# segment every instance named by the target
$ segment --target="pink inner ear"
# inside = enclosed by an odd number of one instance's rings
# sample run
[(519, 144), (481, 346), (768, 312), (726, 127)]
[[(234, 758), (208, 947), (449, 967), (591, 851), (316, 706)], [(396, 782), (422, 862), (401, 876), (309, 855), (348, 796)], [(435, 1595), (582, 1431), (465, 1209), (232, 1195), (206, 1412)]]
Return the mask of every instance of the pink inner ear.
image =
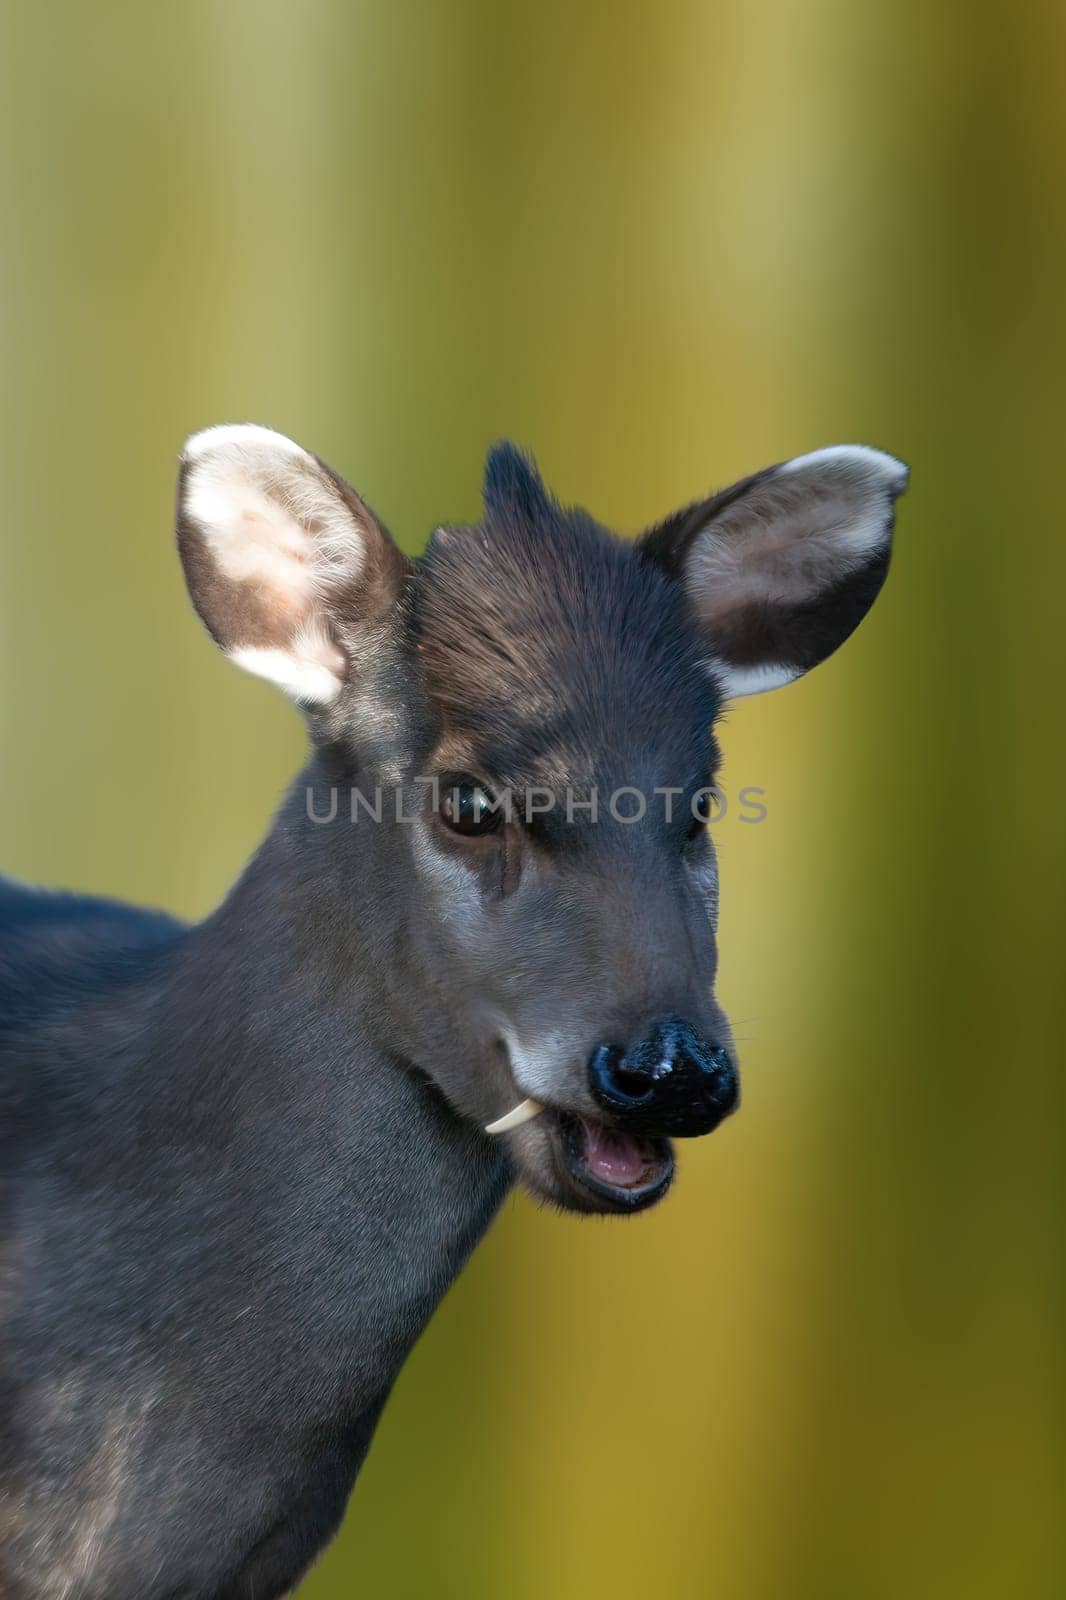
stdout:
[[(212, 635), (233, 661), (278, 683), (304, 704), (326, 704), (335, 697), (351, 666), (338, 618), (350, 613), (353, 627), (375, 608), (384, 609), (395, 599), (406, 565), (384, 531), (355, 494), (321, 462), (288, 439), (252, 424), (207, 430), (189, 440), (183, 459), (178, 535), (189, 591)], [(367, 571), (369, 542), (380, 559)], [(367, 581), (366, 607), (361, 585)]]
[(226, 520), (218, 518), (203, 524), (207, 540), (222, 574), (238, 582), (260, 584), (285, 611), (305, 612), (312, 597), (313, 584), (310, 563), (313, 554), (306, 531), (295, 522), (282, 506), (273, 504), (250, 485), (242, 485), (235, 495), (234, 515)]
[(792, 606), (810, 602), (864, 564), (887, 542), (892, 522), (881, 487), (832, 475), (823, 480), (815, 474), (778, 471), (726, 508), (694, 542), (685, 584), (701, 617), (712, 627), (749, 606)]

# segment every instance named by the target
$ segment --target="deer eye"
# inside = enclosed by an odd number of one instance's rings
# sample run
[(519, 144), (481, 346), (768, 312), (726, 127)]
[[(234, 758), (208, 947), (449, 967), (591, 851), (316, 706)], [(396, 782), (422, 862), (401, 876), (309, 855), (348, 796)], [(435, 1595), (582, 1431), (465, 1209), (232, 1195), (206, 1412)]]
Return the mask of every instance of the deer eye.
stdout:
[(716, 798), (716, 791), (712, 788), (706, 788), (699, 791), (694, 797), (690, 807), (691, 819), (688, 830), (688, 838), (694, 841), (713, 818)]
[(496, 800), (490, 792), (474, 778), (467, 776), (453, 779), (441, 791), (438, 812), (441, 819), (452, 831), (465, 836), (483, 835), (497, 829), (501, 819)]

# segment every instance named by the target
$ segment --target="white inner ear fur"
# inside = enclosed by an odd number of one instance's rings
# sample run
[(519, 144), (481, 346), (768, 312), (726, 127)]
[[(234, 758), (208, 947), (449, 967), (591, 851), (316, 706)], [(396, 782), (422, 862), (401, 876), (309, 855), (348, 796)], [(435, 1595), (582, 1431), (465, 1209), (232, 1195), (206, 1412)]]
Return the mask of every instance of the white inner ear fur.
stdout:
[[(800, 456), (779, 467), (718, 514), (693, 544), (687, 583), (698, 612), (709, 625), (752, 603), (797, 604), (811, 599), (870, 559), (885, 543), (890, 532), (890, 502), (906, 486), (907, 470), (896, 458), (862, 445), (839, 445)], [(745, 693), (773, 686), (764, 680), (734, 692)]]
[(713, 665), (712, 674), (721, 691), (731, 700), (780, 688), (793, 681), (801, 675), (801, 668), (781, 665), (750, 667), (734, 667), (717, 660)]
[(295, 637), (291, 648), (237, 647), (226, 652), (230, 660), (242, 668), (279, 685), (296, 700), (310, 704), (328, 704), (336, 697), (342, 683), (346, 662), (344, 654), (328, 639), (305, 626)]
[(227, 653), (238, 665), (279, 684), (297, 700), (326, 704), (338, 694), (347, 664), (315, 604), (334, 584), (356, 580), (366, 563), (362, 534), (349, 506), (312, 455), (286, 436), (256, 425), (221, 425), (192, 436), (185, 446), (184, 512), (197, 524), (220, 575), (234, 583), (251, 585), (263, 591), (264, 607), (278, 617), (278, 645), (228, 643)]

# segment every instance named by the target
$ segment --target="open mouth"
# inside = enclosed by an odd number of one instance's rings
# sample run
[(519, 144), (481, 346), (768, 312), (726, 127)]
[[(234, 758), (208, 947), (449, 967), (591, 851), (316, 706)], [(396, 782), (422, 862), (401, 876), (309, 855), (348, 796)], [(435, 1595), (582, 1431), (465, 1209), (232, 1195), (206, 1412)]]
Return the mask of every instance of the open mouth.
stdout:
[(602, 1121), (552, 1107), (529, 1097), (484, 1129), (493, 1137), (523, 1131), (526, 1124), (535, 1123), (542, 1151), (547, 1155), (554, 1178), (546, 1185), (545, 1174), (526, 1167), (524, 1176), (535, 1192), (566, 1207), (583, 1211), (633, 1213), (654, 1204), (667, 1192), (673, 1179), (675, 1164), (672, 1144), (666, 1137), (625, 1132)]
[(663, 1196), (670, 1185), (674, 1172), (673, 1150), (669, 1139), (624, 1133), (589, 1118), (555, 1111), (552, 1115), (558, 1130), (558, 1142), (567, 1177), (583, 1195), (595, 1199), (596, 1208), (632, 1212), (651, 1205)]

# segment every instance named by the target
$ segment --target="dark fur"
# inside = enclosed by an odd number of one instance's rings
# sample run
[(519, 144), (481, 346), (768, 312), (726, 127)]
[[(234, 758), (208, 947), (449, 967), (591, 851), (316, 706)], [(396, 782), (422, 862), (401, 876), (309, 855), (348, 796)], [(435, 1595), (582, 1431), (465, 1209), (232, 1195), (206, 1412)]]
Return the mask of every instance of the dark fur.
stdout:
[[(366, 928), (337, 945), (324, 899), (306, 891), (315, 866), (298, 844), (302, 791), (226, 905), (203, 926), (180, 933), (153, 915), (117, 917), (94, 901), (65, 902), (43, 940), (41, 910), (53, 897), (10, 891), (4, 897), (0, 1073), (6, 1114), (3, 1395), (0, 1591), (10, 1600), (47, 1594), (59, 1570), (77, 1575), (80, 1546), (96, 1534), (106, 1552), (72, 1596), (266, 1596), (287, 1590), (335, 1527), (384, 1398), (409, 1346), (496, 1208), (510, 1178), (504, 1153), (449, 1112), (421, 1075), (375, 1050), (345, 990), (367, 954), (352, 948)], [(32, 1014), (11, 1014), (8, 997), (35, 993)], [(358, 858), (346, 889), (359, 902)]]
[[(688, 530), (661, 531), (643, 552), (555, 503), (521, 454), (504, 445), (489, 457), (484, 525), (438, 533), (422, 561), (406, 563), (355, 492), (335, 480), (368, 539), (363, 587), (329, 602), (353, 669), (337, 702), (310, 718), (315, 751), (262, 846), (220, 909), (198, 926), (96, 900), (0, 887), (0, 1062), (4, 1209), (0, 1248), (0, 1591), (7, 1600), (268, 1600), (289, 1590), (334, 1531), (390, 1387), (411, 1345), (502, 1200), (518, 1162), (532, 1188), (556, 1198), (545, 1131), (535, 1122), (506, 1148), (479, 1130), (514, 1100), (515, 1084), (491, 1031), (504, 1014), (529, 1038), (567, 1022), (575, 1048), (552, 1101), (574, 1112), (590, 1111), (583, 1064), (598, 1038), (629, 1036), (652, 1015), (690, 1015), (706, 1037), (729, 1037), (709, 990), (717, 956), (704, 888), (714, 865), (708, 838), (688, 839), (686, 816), (635, 828), (547, 820), (463, 859), (471, 917), (454, 916), (452, 879), (418, 865), (426, 840), (444, 865), (454, 845), (427, 811), (421, 774), (471, 769), (505, 785), (704, 785), (718, 760), (710, 726), (719, 706), (702, 639), (670, 569)], [(255, 597), (220, 589), (196, 526), (179, 524), (189, 584), (213, 633), (256, 627)], [(335, 825), (309, 820), (305, 790), (326, 815), (331, 789), (392, 778), (419, 823), (350, 824), (343, 799)]]
[(545, 490), (533, 465), (511, 445), (503, 443), (490, 453), (485, 482), (486, 523), (478, 527), (437, 530), (416, 570), (411, 621), (433, 700), (447, 734), (470, 740), (493, 776), (516, 785), (558, 783), (561, 749), (568, 780), (632, 783), (634, 749), (655, 747), (677, 730), (678, 747), (662, 754), (664, 769), (683, 772), (693, 787), (704, 781), (711, 761), (710, 728), (720, 705), (712, 680), (700, 667), (705, 654), (692, 627), (679, 586), (581, 510), (561, 507)]

